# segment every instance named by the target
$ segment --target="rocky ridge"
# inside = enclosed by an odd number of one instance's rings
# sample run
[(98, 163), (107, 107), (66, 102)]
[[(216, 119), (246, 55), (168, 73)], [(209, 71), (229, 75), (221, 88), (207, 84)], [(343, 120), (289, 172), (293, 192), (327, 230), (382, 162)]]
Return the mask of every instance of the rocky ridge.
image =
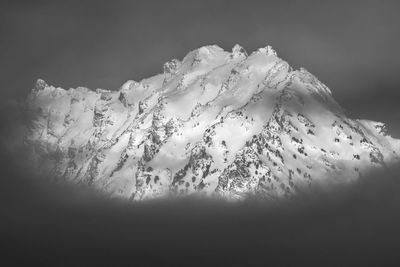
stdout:
[(98, 89), (93, 91), (83, 87), (65, 90), (48, 85), (42, 80), (38, 80), (26, 102), (26, 107), (33, 118), (25, 138), (25, 144), (29, 151), (30, 160), (38, 171), (74, 183), (84, 183), (116, 196), (138, 200), (161, 197), (169, 194), (186, 195), (195, 193), (218, 196), (229, 199), (240, 199), (249, 194), (255, 194), (267, 198), (278, 198), (292, 195), (301, 190), (305, 190), (314, 184), (327, 185), (352, 181), (374, 168), (382, 168), (399, 160), (400, 142), (387, 135), (384, 124), (371, 121), (350, 119), (334, 99), (330, 90), (314, 76), (304, 69), (294, 70), (269, 46), (261, 48), (249, 55), (238, 44), (229, 52), (215, 45), (202, 47), (191, 52), (181, 60), (174, 59), (164, 64), (162, 73), (141, 81), (129, 81), (116, 91)]

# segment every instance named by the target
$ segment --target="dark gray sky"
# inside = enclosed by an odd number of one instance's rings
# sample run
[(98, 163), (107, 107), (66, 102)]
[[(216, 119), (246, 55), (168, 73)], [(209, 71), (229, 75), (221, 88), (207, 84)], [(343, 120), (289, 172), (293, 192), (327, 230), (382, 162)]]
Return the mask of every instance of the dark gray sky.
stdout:
[(331, 88), (335, 97), (352, 117), (373, 119), (387, 122), (393, 134), (400, 137), (400, 110), (398, 106), (400, 78), (399, 72), (400, 66), (400, 21), (398, 1), (253, 1), (249, 0), (177, 1), (134, 1), (27, 1), (23, 3), (15, 1), (2, 1), (0, 9), (0, 83), (3, 97), (18, 98), (27, 94), (38, 77), (42, 78), (54, 85), (66, 88), (80, 86), (99, 88), (116, 89), (128, 79), (139, 80), (160, 72), (164, 62), (172, 58), (181, 58), (188, 52), (203, 45), (217, 44), (228, 50), (237, 42), (250, 51), (268, 44), (273, 46), (281, 57), (297, 68), (305, 67)]

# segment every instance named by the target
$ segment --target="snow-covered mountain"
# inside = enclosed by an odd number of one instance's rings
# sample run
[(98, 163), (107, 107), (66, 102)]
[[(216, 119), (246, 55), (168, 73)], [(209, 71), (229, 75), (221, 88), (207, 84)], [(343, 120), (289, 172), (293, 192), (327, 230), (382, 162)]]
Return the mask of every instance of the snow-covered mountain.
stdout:
[(326, 185), (353, 181), (373, 168), (384, 167), (399, 160), (400, 142), (388, 136), (382, 123), (347, 118), (343, 110), (333, 98), (330, 90), (315, 77), (304, 69), (294, 70), (269, 47), (261, 48), (249, 55), (237, 44), (230, 53), (215, 45), (202, 47), (186, 55), (182, 61), (174, 59), (164, 64), (164, 72), (139, 82), (129, 80), (118, 90), (111, 91), (100, 89), (93, 91), (82, 87), (66, 90), (48, 85), (42, 80), (38, 80), (25, 105), (33, 118), (24, 142), (29, 149), (30, 159), (38, 171), (76, 183), (84, 183), (117, 196), (139, 200), (159, 197), (168, 194), (183, 194), (202, 193), (236, 199), (254, 193), (270, 198), (288, 196), (316, 184)]

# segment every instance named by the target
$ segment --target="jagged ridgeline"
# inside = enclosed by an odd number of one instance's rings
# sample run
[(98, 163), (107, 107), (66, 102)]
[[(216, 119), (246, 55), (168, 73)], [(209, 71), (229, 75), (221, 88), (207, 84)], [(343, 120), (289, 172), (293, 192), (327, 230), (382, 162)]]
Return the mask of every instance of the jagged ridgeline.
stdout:
[(66, 90), (48, 85), (40, 79), (26, 101), (26, 105), (33, 118), (25, 138), (31, 163), (39, 173), (50, 174), (74, 183), (84, 183), (114, 195), (137, 200), (161, 197), (170, 194), (186, 195), (196, 193), (218, 196), (230, 199), (242, 198), (249, 194), (255, 194), (267, 198), (285, 197), (308, 188), (313, 184), (326, 185), (351, 181), (357, 179), (372, 168), (383, 168), (399, 160), (400, 142), (388, 136), (382, 123), (347, 118), (342, 109), (333, 98), (330, 90), (316, 78), (304, 69), (294, 70), (268, 46), (248, 55), (242, 47), (236, 45), (230, 53), (217, 46), (206, 46), (191, 52), (181, 61), (174, 59), (164, 64), (164, 72), (139, 82), (128, 81), (118, 90), (113, 91), (98, 89), (94, 91), (82, 87)]

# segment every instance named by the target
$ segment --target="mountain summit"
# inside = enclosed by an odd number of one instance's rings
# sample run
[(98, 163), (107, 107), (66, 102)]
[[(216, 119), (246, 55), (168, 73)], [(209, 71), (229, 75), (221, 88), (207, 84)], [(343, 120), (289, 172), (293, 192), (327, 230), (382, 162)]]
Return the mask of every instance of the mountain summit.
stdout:
[(118, 90), (113, 91), (100, 89), (93, 91), (83, 87), (66, 90), (48, 85), (42, 80), (38, 80), (26, 102), (26, 107), (33, 118), (25, 138), (31, 162), (38, 172), (50, 174), (70, 182), (87, 184), (116, 196), (140, 200), (160, 197), (170, 194), (186, 195), (196, 193), (219, 196), (229, 199), (242, 198), (249, 194), (255, 194), (267, 198), (278, 198), (294, 194), (315, 184), (324, 185), (353, 181), (374, 168), (381, 168), (399, 161), (400, 142), (387, 135), (384, 124), (365, 120), (354, 120), (347, 118), (342, 108), (333, 98), (330, 90), (315, 77), (304, 69), (294, 70), (269, 46), (261, 48), (249, 55), (237, 44), (230, 53), (215, 45), (202, 47), (189, 53), (181, 60), (174, 59), (164, 64), (162, 73), (139, 82), (128, 81)]

